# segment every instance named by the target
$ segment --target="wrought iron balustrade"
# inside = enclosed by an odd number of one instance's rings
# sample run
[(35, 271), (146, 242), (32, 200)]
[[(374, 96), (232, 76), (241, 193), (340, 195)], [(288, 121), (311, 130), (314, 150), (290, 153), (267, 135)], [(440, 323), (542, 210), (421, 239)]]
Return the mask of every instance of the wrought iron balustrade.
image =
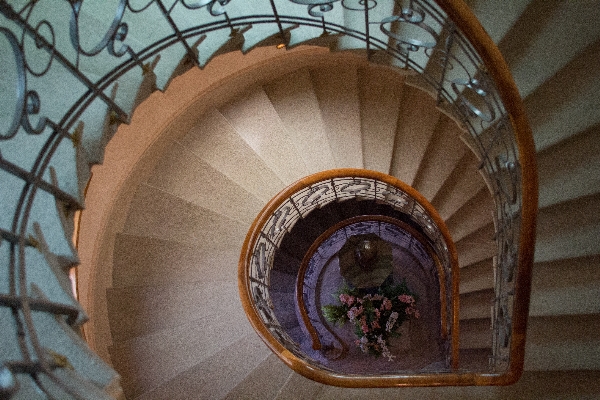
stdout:
[[(453, 384), (494, 384), (514, 381), (522, 369), (537, 202), (537, 181), (533, 143), (518, 92), (499, 51), (461, 0), (379, 0), (252, 0), (166, 1), (159, 0), (102, 2), (25, 0), (21, 1), (0, 0), (0, 49), (4, 65), (1, 72), (0, 157), (0, 183), (3, 211), (0, 217), (2, 295), (13, 300), (0, 304), (24, 341), (7, 355), (6, 365), (35, 364), (35, 368), (12, 371), (19, 374), (41, 373), (72, 396), (85, 398), (84, 390), (60, 378), (39, 341), (38, 328), (30, 315), (40, 300), (32, 300), (30, 268), (35, 264), (54, 272), (78, 263), (70, 238), (73, 211), (84, 207), (83, 189), (89, 177), (89, 165), (102, 161), (104, 147), (119, 124), (130, 121), (134, 108), (155, 89), (164, 89), (174, 77), (195, 66), (203, 67), (217, 54), (239, 49), (246, 52), (257, 46), (276, 44), (311, 44), (353, 51), (373, 62), (388, 64), (410, 75), (409, 81), (436, 96), (440, 108), (466, 129), (465, 140), (481, 162), (481, 171), (495, 200), (495, 238), (498, 248), (495, 265), (494, 360), (495, 375), (485, 379), (456, 379)], [(340, 202), (335, 196), (355, 197), (359, 194), (384, 198), (376, 184), (369, 190), (349, 180), (344, 191), (325, 190), (326, 185), (307, 189), (300, 200), (274, 215), (258, 249), (260, 258), (278, 245), (279, 235), (312, 207), (314, 198)], [(48, 300), (47, 312), (59, 314), (69, 309), (69, 321), (79, 325), (86, 319), (82, 309), (74, 320), (70, 316), (77, 303), (67, 291), (59, 296), (57, 288)], [(409, 209), (412, 205), (396, 193), (389, 193), (387, 201)], [(265, 316), (268, 321), (268, 300), (261, 294)], [(64, 279), (58, 275), (53, 286), (60, 288)], [(433, 238), (434, 246), (444, 246), (438, 238)], [(49, 295), (50, 289), (41, 287), (41, 292)]]
[[(410, 231), (413, 238), (420, 238), (420, 246), (407, 241), (407, 245), (425, 251), (423, 245), (431, 249), (423, 255), (434, 258), (439, 282), (441, 302), (440, 323), (442, 334), (447, 341), (447, 368), (436, 372), (451, 372), (458, 367), (458, 301), (459, 293), (458, 263), (455, 247), (441, 218), (425, 198), (412, 188), (392, 177), (378, 172), (356, 169), (342, 169), (322, 172), (305, 178), (291, 185), (274, 198), (259, 214), (247, 236), (240, 261), (239, 280), (242, 302), (252, 324), (268, 346), (296, 371), (324, 382), (345, 385), (368, 385), (369, 379), (385, 379), (390, 386), (402, 371), (358, 377), (334, 370), (320, 359), (319, 354), (302, 348), (298, 340), (292, 339), (279, 320), (270, 293), (279, 289), (270, 278), (279, 253), (287, 251), (282, 246), (288, 234), (294, 239), (301, 239), (305, 226), (301, 230), (300, 236), (294, 234), (296, 225), (303, 220), (309, 220), (311, 212), (324, 209), (334, 203), (339, 203), (341, 208), (354, 201), (372, 204), (386, 205), (407, 220), (403, 226)], [(311, 259), (325, 239), (337, 240), (348, 234), (360, 233), (368, 227), (367, 221), (396, 221), (382, 216), (363, 216), (358, 209), (353, 217), (339, 223), (349, 225), (341, 230), (345, 235), (334, 234), (341, 228), (338, 224), (326, 228), (305, 252), (305, 256), (297, 273), (296, 302), (304, 329), (311, 335), (314, 350), (321, 349), (320, 335), (329, 338), (336, 336), (317, 320), (312, 321), (304, 303), (310, 302), (309, 308), (314, 308), (314, 288), (306, 290), (312, 280), (306, 278), (316, 273), (319, 268)], [(419, 373), (413, 372), (413, 377), (419, 377)], [(393, 233), (387, 225), (383, 228)], [(430, 370), (421, 375), (431, 375)], [(293, 303), (287, 307), (295, 308)]]

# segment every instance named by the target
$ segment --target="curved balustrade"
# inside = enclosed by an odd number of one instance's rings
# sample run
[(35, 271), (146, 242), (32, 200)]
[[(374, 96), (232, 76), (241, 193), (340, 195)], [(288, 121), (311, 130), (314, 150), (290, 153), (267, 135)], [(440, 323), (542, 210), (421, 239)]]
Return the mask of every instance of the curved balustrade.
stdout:
[[(73, 211), (83, 207), (83, 189), (89, 177), (89, 166), (102, 161), (104, 148), (119, 123), (129, 121), (134, 108), (155, 89), (164, 89), (173, 78), (193, 66), (205, 66), (215, 55), (237, 49), (248, 51), (258, 45), (285, 44), (292, 47), (303, 43), (359, 52), (372, 62), (385, 63), (415, 75), (407, 79), (437, 97), (440, 108), (457, 120), (469, 132), (464, 138), (481, 161), (481, 170), (495, 199), (496, 265), (495, 339), (505, 334), (504, 340), (495, 340), (494, 367), (498, 375), (449, 381), (426, 380), (431, 384), (488, 384), (514, 382), (522, 371), (537, 204), (537, 181), (533, 142), (518, 91), (496, 46), (460, 0), (365, 1), (341, 0), (215, 0), (196, 2), (174, 1), (167, 7), (163, 1), (151, 0), (139, 4), (125, 0), (115, 2), (49, 1), (0, 1), (0, 51), (3, 57), (0, 127), (0, 176), (3, 212), (0, 221), (2, 271), (0, 307), (4, 328), (24, 335), (9, 334), (2, 362), (12, 371), (36, 382), (48, 394), (84, 397), (91, 392), (99, 399), (116, 375), (103, 367), (75, 378), (50, 361), (45, 347), (59, 349), (53, 342), (43, 346), (35, 311), (45, 298), (44, 314), (68, 315), (68, 323), (80, 324), (87, 318), (69, 291), (63, 271), (78, 262), (71, 240)], [(305, 191), (305, 201), (275, 216), (269, 229), (273, 237), (261, 243), (263, 253), (277, 244), (278, 233), (310, 209), (311, 199), (336, 195), (312, 188)], [(354, 197), (360, 186), (349, 184), (345, 195)], [(44, 385), (32, 377), (40, 375), (50, 380)], [(78, 379), (96, 383), (88, 387)], [(72, 318), (72, 309), (77, 309), (78, 317)]]
[[(373, 385), (367, 382), (375, 376), (359, 378), (333, 370), (316, 356), (302, 349), (298, 340), (294, 340), (278, 319), (277, 307), (273, 306), (270, 293), (278, 289), (270, 276), (280, 252), (287, 252), (282, 245), (289, 234), (294, 240), (300, 237), (294, 234), (301, 220), (308, 220), (315, 210), (322, 210), (335, 203), (339, 203), (341, 207), (355, 200), (385, 205), (406, 219), (409, 223), (396, 222), (410, 231), (429, 248), (436, 261), (440, 281), (441, 319), (442, 332), (449, 337), (449, 362), (454, 368), (458, 367), (458, 313), (459, 283), (457, 254), (449, 233), (442, 219), (424, 197), (407, 185), (392, 177), (378, 172), (355, 169), (343, 169), (322, 172), (303, 179), (288, 187), (264, 207), (251, 228), (244, 244), (240, 261), (239, 284), (243, 304), (253, 326), (270, 348), (297, 371), (320, 381), (347, 386), (349, 378), (354, 377), (353, 386)], [(336, 224), (325, 229), (305, 252), (305, 256), (298, 272), (296, 294), (302, 321), (313, 340), (313, 349), (320, 350), (319, 336), (303, 307), (304, 276), (312, 255), (323, 241), (342, 226)], [(376, 378), (387, 379), (397, 377), (400, 371), (380, 375)], [(348, 219), (343, 223), (357, 223), (361, 220)], [(366, 219), (378, 219), (375, 215)]]
[[(439, 294), (440, 308), (440, 320), (441, 336), (446, 342), (445, 348), (449, 350), (447, 355), (446, 368), (452, 365), (455, 369), (458, 364), (458, 341), (455, 335), (453, 341), (449, 340), (453, 323), (449, 318), (451, 311), (448, 306), (459, 299), (452, 298), (449, 282), (453, 282), (457, 286), (458, 279), (454, 277), (448, 281), (445, 274), (449, 268), (445, 268), (440, 261), (440, 256), (436, 254), (424, 236), (409, 224), (387, 216), (379, 215), (365, 215), (346, 219), (326, 230), (310, 247), (301, 263), (296, 284), (296, 301), (301, 319), (312, 341), (312, 348), (318, 351), (322, 347), (320, 337), (309, 316), (308, 303), (316, 305), (316, 288), (323, 268), (337, 253), (350, 236), (361, 234), (374, 233), (384, 240), (408, 251), (419, 263), (424, 268), (434, 273), (439, 283), (436, 290)], [(315, 314), (321, 314), (317, 307)], [(460, 330), (455, 326), (455, 331)]]

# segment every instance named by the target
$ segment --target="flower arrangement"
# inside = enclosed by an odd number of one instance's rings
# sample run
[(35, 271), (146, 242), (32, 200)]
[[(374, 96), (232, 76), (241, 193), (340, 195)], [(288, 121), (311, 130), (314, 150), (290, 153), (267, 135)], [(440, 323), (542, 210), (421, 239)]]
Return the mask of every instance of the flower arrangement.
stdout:
[(397, 331), (405, 320), (409, 318), (420, 318), (419, 310), (415, 306), (417, 297), (409, 291), (405, 282), (398, 285), (385, 285), (378, 288), (375, 295), (364, 289), (344, 287), (333, 296), (342, 304), (338, 305), (327, 305), (322, 308), (323, 314), (328, 321), (336, 324), (343, 325), (348, 321), (354, 324), (354, 331), (357, 337), (355, 343), (363, 352), (378, 356), (385, 356), (390, 362), (394, 358), (389, 349), (389, 338), (400, 335)]

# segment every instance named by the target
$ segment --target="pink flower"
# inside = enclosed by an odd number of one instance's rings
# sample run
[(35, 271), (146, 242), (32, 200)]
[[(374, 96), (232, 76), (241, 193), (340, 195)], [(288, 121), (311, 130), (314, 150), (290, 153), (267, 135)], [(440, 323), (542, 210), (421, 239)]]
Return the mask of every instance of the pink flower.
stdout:
[(379, 309), (374, 309), (377, 319), (379, 319), (381, 314)]
[(406, 314), (409, 315), (414, 315), (414, 317), (418, 319), (420, 316), (419, 310), (411, 306), (406, 309)]
[(362, 328), (363, 333), (365, 333), (365, 334), (369, 332), (369, 328), (368, 325), (364, 324), (366, 325), (362, 325), (361, 330)]
[(411, 304), (414, 303), (415, 300), (414, 300), (413, 296), (403, 294), (405, 295), (402, 295), (398, 296), (398, 299), (402, 302), (407, 304)]
[(371, 324), (372, 329), (376, 329), (381, 327), (380, 326), (377, 320), (374, 320)]
[(339, 299), (341, 303), (346, 304), (349, 306), (351, 306), (354, 302), (354, 297), (344, 293), (343, 293), (339, 295)]
[(392, 303), (389, 299), (385, 298), (384, 297), (381, 307), (381, 309), (390, 310), (392, 307)]

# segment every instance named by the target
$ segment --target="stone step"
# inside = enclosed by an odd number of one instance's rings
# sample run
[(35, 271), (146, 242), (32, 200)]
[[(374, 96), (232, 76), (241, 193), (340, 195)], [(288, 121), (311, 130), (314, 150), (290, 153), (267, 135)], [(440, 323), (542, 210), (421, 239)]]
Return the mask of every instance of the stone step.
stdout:
[(459, 139), (464, 133), (460, 127), (451, 119), (444, 115), (440, 115), (440, 119), (437, 124), (418, 171), (413, 182), (413, 187), (431, 202), (435, 197), (459, 162), (464, 156), (468, 150), (467, 146)]
[(191, 393), (195, 399), (211, 399), (224, 397), (269, 356), (270, 352), (254, 332), (244, 336), (205, 359), (179, 373), (168, 381), (153, 389), (142, 394), (139, 398), (144, 400), (157, 399), (188, 399)]
[(259, 88), (249, 92), (244, 96), (218, 109), (236, 131), (275, 174), (287, 185), (307, 175), (309, 171), (290, 138), (291, 132), (287, 132), (285, 127), (267, 95), (263, 89)]
[[(353, 68), (338, 69), (334, 64), (320, 69), (311, 69), (311, 76), (320, 111), (331, 149), (335, 160), (336, 168), (363, 168), (362, 136), (361, 131), (359, 91), (357, 69)], [(351, 58), (347, 61), (353, 65), (358, 63), (357, 59)]]
[(491, 355), (492, 341), (492, 337), (491, 322), (490, 318), (482, 318), (478, 319), (461, 319), (460, 324), (460, 349), (488, 349)]
[(468, 151), (459, 162), (432, 200), (431, 203), (445, 221), (462, 207), (470, 198), (486, 185), (479, 174), (478, 170), (479, 162), (474, 154)]
[(238, 295), (238, 288), (236, 280), (227, 281), (211, 280), (207, 279), (197, 282), (189, 281), (170, 284), (166, 282), (160, 286), (134, 286), (107, 289), (107, 305), (110, 321), (112, 338), (114, 342), (123, 342), (137, 336), (142, 336), (190, 321), (212, 318), (231, 312), (231, 307), (240, 303), (235, 299)]
[[(218, 316), (209, 316), (196, 320), (189, 320), (179, 325), (113, 344), (109, 349), (113, 366), (121, 376), (126, 396), (133, 398), (153, 390), (159, 390), (162, 385), (166, 384), (195, 366), (202, 365), (210, 369), (217, 369), (216, 359), (220, 359), (224, 362), (238, 364), (247, 355), (243, 352), (222, 354), (221, 351), (249, 335), (256, 336), (248, 321), (237, 299), (223, 299), (231, 305), (229, 312)], [(193, 392), (174, 391), (168, 398), (173, 398)], [(218, 384), (226, 384), (227, 379), (218, 379)], [(264, 353), (267, 349), (260, 343), (260, 350)], [(249, 365), (244, 367), (250, 370), (255, 366)], [(257, 337), (253, 342), (261, 342)], [(222, 377), (226, 375), (221, 371)]]
[(300, 69), (266, 85), (263, 88), (284, 126), (288, 138), (306, 165), (307, 171), (311, 174), (335, 168), (335, 161), (331, 151), (321, 115), (318, 100), (313, 87), (310, 73), (308, 69)]
[[(222, 114), (212, 107), (204, 115), (194, 126), (187, 135), (176, 141), (199, 158), (265, 203), (283, 189), (285, 185), (277, 176), (254, 151), (237, 133)], [(227, 153), (227, 157), (222, 156)]]
[[(600, 235), (600, 193), (598, 193), (540, 209), (538, 213), (536, 248), (535, 253), (535, 262), (542, 262), (588, 256), (598, 254), (598, 239)], [(565, 240), (566, 236), (570, 240)]]
[(460, 295), (460, 309), (459, 314), (462, 324), (462, 320), (472, 320), (490, 318), (491, 314), (491, 310), (495, 296), (493, 289), (488, 289)]
[[(585, 2), (581, 4), (569, 3), (562, 7), (556, 7), (554, 3), (544, 2), (532, 2), (529, 7), (525, 8), (511, 28), (499, 44), (499, 48), (507, 62), (521, 95), (525, 98), (538, 87), (556, 74), (590, 45), (600, 39), (600, 28), (595, 22), (600, 15), (596, 2)], [(581, 39), (574, 43), (571, 37), (571, 32), (576, 32)], [(522, 37), (530, 37), (529, 41), (523, 42)], [(549, 51), (553, 53), (552, 59), (548, 60)], [(572, 87), (573, 81), (566, 87)]]
[(565, 315), (542, 317), (533, 316), (529, 318), (527, 332), (525, 369), (536, 371), (553, 371), (600, 370), (600, 337), (598, 333), (600, 326), (600, 314)]
[(398, 120), (398, 127), (396, 134), (395, 146), (390, 171), (391, 175), (412, 186), (439, 120), (441, 115), (436, 106), (435, 100), (428, 94), (412, 87), (406, 87), (402, 100), (402, 107)]
[(487, 187), (483, 187), (466, 203), (445, 222), (451, 234), (452, 238), (455, 242), (459, 242), (461, 239), (493, 222), (493, 217), (495, 213), (495, 206), (491, 195)]
[(186, 148), (174, 142), (170, 149), (166, 150), (162, 157), (158, 162), (146, 183), (150, 186), (165, 191), (198, 206), (211, 210), (222, 215), (227, 216), (236, 221), (250, 225), (265, 203), (258, 199), (205, 162), (198, 158)]
[(597, 156), (600, 152), (600, 143), (598, 139), (598, 126), (596, 125), (566, 140), (560, 142), (538, 153), (537, 157), (539, 178), (539, 206), (543, 208), (593, 194), (600, 188), (600, 161)]
[(288, 367), (274, 354), (271, 354), (255, 368), (232, 390), (226, 395), (225, 399), (235, 400), (242, 399), (254, 400), (258, 398), (271, 399), (275, 399), (291, 376), (294, 372)]
[[(590, 73), (589, 65), (597, 65), (600, 61), (600, 38), (591, 44), (554, 75), (544, 82), (530, 95), (523, 101), (532, 129), (537, 150), (541, 151), (553, 145), (597, 126), (600, 121), (600, 112), (597, 107), (597, 94), (600, 89), (600, 76), (596, 73)], [(555, 63), (541, 63), (540, 65), (551, 64)]]
[[(141, 183), (136, 190), (130, 205), (128, 214), (122, 230), (124, 234), (147, 237), (190, 245), (205, 243), (221, 251), (235, 247), (230, 244), (241, 245), (247, 232), (247, 226), (223, 215), (189, 202), (174, 195)], [(228, 238), (227, 244), (221, 239), (225, 234)]]
[(234, 245), (213, 247), (210, 242), (199, 243), (194, 245), (137, 236), (123, 234), (117, 236), (114, 253), (113, 286), (117, 287), (167, 285), (180, 283), (206, 281), (235, 282), (237, 278), (237, 264), (241, 247), (234, 247)]
[(493, 224), (490, 224), (469, 235), (456, 243), (459, 264), (461, 268), (489, 259), (497, 253), (497, 245), (493, 240), (494, 233)]
[(402, 93), (409, 88), (404, 87), (404, 77), (391, 69), (383, 67), (371, 66), (358, 68), (358, 75), (360, 106), (360, 115), (362, 138), (363, 165), (365, 169), (374, 170), (388, 174), (390, 170), (393, 152), (395, 148), (394, 144), (399, 121), (398, 119), (402, 104)]

